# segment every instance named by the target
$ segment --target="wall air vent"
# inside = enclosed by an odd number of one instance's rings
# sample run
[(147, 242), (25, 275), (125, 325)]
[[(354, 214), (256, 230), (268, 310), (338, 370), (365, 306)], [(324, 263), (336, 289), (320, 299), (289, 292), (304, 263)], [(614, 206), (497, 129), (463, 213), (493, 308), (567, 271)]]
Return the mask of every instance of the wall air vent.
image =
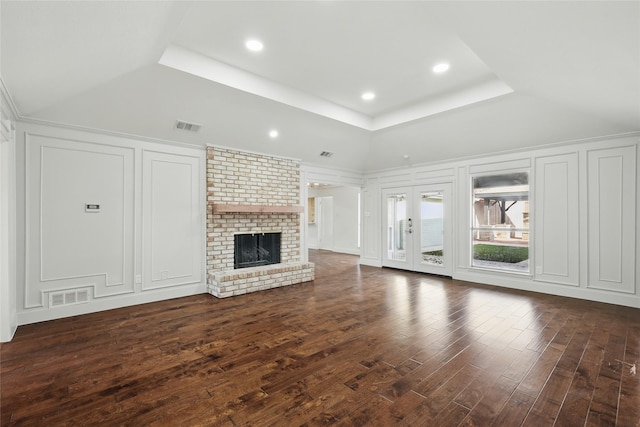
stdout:
[(320, 156), (324, 157), (328, 157), (327, 158), (332, 156), (333, 154), (332, 152), (324, 151), (320, 153)]
[(83, 303), (87, 303), (89, 300), (89, 289), (78, 289), (76, 290), (72, 290), (53, 292), (49, 293), (49, 307), (56, 307), (60, 306), (73, 305)]
[(187, 122), (179, 120), (177, 120), (176, 123), (176, 129), (182, 130), (190, 132), (198, 132), (201, 127), (201, 125)]

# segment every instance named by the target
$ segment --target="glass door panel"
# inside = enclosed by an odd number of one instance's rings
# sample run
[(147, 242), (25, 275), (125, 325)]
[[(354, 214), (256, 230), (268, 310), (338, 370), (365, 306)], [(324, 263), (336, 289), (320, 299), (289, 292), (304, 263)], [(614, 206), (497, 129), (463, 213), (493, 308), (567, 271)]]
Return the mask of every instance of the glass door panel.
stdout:
[[(406, 263), (407, 259), (407, 248), (410, 243), (410, 237), (408, 232), (407, 203), (408, 201), (406, 192), (388, 192), (385, 197), (386, 203), (385, 246), (386, 261), (393, 263), (398, 262), (402, 264)], [(397, 267), (399, 265), (389, 265)]]
[(420, 197), (420, 255), (421, 253), (420, 263), (424, 264), (441, 266), (444, 262), (444, 203), (442, 190), (433, 192), (421, 192)]
[(418, 271), (447, 276), (452, 276), (451, 255), (452, 233), (451, 184), (446, 182), (439, 184), (432, 184), (414, 187), (413, 191), (415, 203), (414, 216), (419, 219), (415, 232), (419, 236), (414, 243), (414, 271)]

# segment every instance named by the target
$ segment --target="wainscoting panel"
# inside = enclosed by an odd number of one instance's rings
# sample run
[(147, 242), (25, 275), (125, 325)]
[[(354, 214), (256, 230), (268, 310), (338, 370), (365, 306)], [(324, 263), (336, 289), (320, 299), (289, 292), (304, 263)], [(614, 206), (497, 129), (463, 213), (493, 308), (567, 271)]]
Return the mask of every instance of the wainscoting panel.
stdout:
[(589, 276), (588, 287), (593, 288), (630, 293), (635, 293), (635, 243), (637, 214), (636, 209), (636, 145), (617, 148), (594, 150), (587, 152), (589, 177), (588, 184), (588, 224)]
[(579, 203), (578, 164), (578, 153), (536, 158), (535, 174), (536, 178), (535, 193), (535, 265), (534, 274), (535, 280), (578, 286), (579, 281)]
[(28, 271), (25, 289), (25, 308), (47, 306), (53, 294), (65, 292), (72, 296), (72, 289), (81, 289), (88, 299), (129, 292), (133, 292), (133, 233), (134, 213), (133, 192), (134, 150), (130, 149), (29, 134), (27, 148), (27, 177)]
[(201, 195), (205, 190), (200, 184), (200, 158), (191, 156), (143, 151), (143, 232), (144, 236), (143, 263), (143, 290), (200, 282), (202, 277), (202, 253), (204, 249), (202, 245), (202, 217), (205, 207), (200, 205)]

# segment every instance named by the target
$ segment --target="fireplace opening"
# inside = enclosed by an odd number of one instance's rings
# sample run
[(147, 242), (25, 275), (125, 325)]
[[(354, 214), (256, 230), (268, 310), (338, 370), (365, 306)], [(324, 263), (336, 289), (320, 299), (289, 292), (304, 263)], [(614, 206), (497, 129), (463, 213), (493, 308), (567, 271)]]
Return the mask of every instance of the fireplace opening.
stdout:
[(234, 268), (237, 269), (281, 263), (280, 262), (281, 233), (256, 233), (252, 234), (236, 234), (234, 237)]

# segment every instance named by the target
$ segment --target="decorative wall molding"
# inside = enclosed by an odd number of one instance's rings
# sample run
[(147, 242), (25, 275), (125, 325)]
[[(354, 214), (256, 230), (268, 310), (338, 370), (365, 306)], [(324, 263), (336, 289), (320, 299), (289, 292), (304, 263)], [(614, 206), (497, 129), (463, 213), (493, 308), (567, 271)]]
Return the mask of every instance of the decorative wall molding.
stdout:
[(4, 100), (2, 104), (9, 108), (6, 108), (12, 116), (12, 120), (17, 120), (22, 118), (16, 105), (4, 81), (0, 75), (0, 96), (2, 96)]
[(319, 183), (340, 186), (364, 187), (364, 176), (361, 172), (357, 171), (343, 169), (327, 168), (303, 163), (301, 166), (301, 172), (306, 176), (303, 185), (310, 183)]
[(195, 156), (165, 153), (143, 150), (142, 155), (143, 168), (142, 196), (143, 234), (142, 290), (146, 291), (160, 288), (181, 286), (202, 281), (203, 264), (202, 260), (203, 250), (202, 246), (204, 231), (201, 226), (202, 213), (204, 206), (200, 202), (205, 191), (199, 179), (203, 174), (200, 158)]
[(38, 125), (72, 131), (83, 132), (100, 135), (108, 136), (158, 144), (167, 145), (191, 149), (206, 150), (205, 146), (198, 144), (192, 144), (178, 141), (168, 140), (141, 135), (103, 129), (76, 125), (30, 117), (19, 116), (17, 119), (24, 123)]
[(580, 286), (579, 262), (580, 254), (580, 224), (577, 220), (580, 216), (579, 198), (578, 153), (574, 152), (562, 155), (542, 156), (535, 159), (535, 185), (534, 216), (536, 223), (534, 239), (535, 247), (535, 266), (531, 267), (535, 280), (574, 286)]
[[(27, 240), (26, 278), (24, 289), (24, 309), (46, 307), (46, 293), (70, 289), (89, 287), (94, 289), (92, 297), (99, 298), (117, 294), (133, 292), (133, 268), (134, 213), (133, 192), (134, 170), (134, 149), (89, 143), (80, 140), (64, 139), (29, 133), (25, 135), (26, 146)], [(98, 167), (85, 167), (81, 159), (91, 159), (93, 166), (103, 165), (112, 175), (120, 169), (122, 175), (101, 179), (97, 176), (100, 172)], [(119, 246), (118, 267), (97, 253)], [(86, 213), (83, 206), (85, 202), (102, 203), (102, 211), (98, 214)], [(96, 255), (83, 262), (75, 258), (89, 255), (94, 250)], [(118, 227), (118, 222), (121, 226), (108, 232), (104, 227)], [(79, 246), (66, 247), (75, 241), (79, 242)], [(73, 261), (73, 265), (65, 265), (65, 259)], [(56, 159), (64, 161), (64, 165), (55, 164)], [(96, 188), (86, 186), (92, 182), (96, 184)], [(79, 226), (84, 231), (78, 235)], [(63, 221), (68, 217), (72, 222)], [(116, 183), (119, 177), (121, 184)], [(47, 268), (55, 270), (47, 272)], [(100, 200), (94, 200), (97, 195)]]
[[(206, 183), (205, 168), (206, 162), (203, 147), (181, 147), (174, 144), (162, 144), (106, 134), (42, 124), (20, 122), (18, 137), (25, 163), (32, 161), (42, 153), (32, 139), (39, 138), (38, 142), (64, 149), (71, 147), (85, 154), (101, 153), (110, 158), (127, 153), (124, 157), (129, 176), (122, 185), (130, 215), (124, 214), (128, 218), (125, 228), (127, 234), (122, 240), (118, 233), (112, 234), (125, 248), (123, 256), (126, 268), (123, 272), (123, 285), (110, 281), (111, 274), (103, 269), (92, 274), (78, 273), (59, 275), (45, 275), (44, 279), (56, 279), (40, 281), (31, 261), (34, 257), (34, 242), (41, 239), (39, 228), (28, 218), (40, 197), (38, 188), (43, 180), (31, 176), (33, 171), (40, 170), (40, 162), (26, 166), (25, 183), (26, 206), (18, 211), (27, 220), (24, 225), (26, 258), (21, 262), (25, 278), (20, 278), (17, 320), (22, 324), (160, 300), (207, 292), (205, 276), (205, 218), (206, 206), (205, 193)], [(145, 272), (147, 260), (143, 257), (143, 247), (150, 236), (142, 231), (145, 225), (143, 214), (144, 208), (142, 198), (149, 187), (143, 188), (144, 165), (143, 160), (145, 154), (159, 159), (166, 155), (166, 160), (188, 165), (189, 187), (194, 190), (184, 198), (191, 207), (185, 215), (189, 217), (190, 227), (195, 234), (185, 238), (194, 249), (189, 254), (188, 271), (169, 271), (166, 280), (155, 282), (153, 286), (145, 286), (147, 276)], [(70, 161), (68, 165), (81, 182), (84, 176), (95, 181), (97, 191), (103, 180), (93, 174), (113, 175), (112, 162), (100, 162), (101, 157), (97, 157), (99, 168), (83, 167), (82, 162)], [(72, 297), (80, 295), (77, 303), (50, 305), (52, 291), (58, 300), (68, 294)], [(37, 281), (36, 305), (30, 304), (28, 294)], [(88, 242), (99, 247), (113, 240), (105, 236), (99, 242)], [(85, 203), (97, 201), (83, 198), (79, 208), (83, 209)], [(89, 213), (83, 219), (89, 219), (91, 215), (102, 215), (104, 206), (101, 206), (101, 214)], [(177, 248), (168, 243), (172, 251)], [(174, 183), (170, 176), (168, 183)]]
[(636, 256), (635, 251), (637, 219), (636, 205), (638, 196), (636, 188), (637, 145), (587, 151), (588, 187), (588, 228), (589, 276), (588, 287), (598, 289), (633, 294), (638, 292), (636, 281)]
[[(640, 229), (637, 223), (640, 201), (637, 190), (640, 186), (640, 175), (636, 172), (640, 158), (640, 133), (634, 132), (609, 139), (593, 138), (568, 144), (522, 150), (510, 154), (488, 155), (472, 160), (458, 159), (418, 168), (387, 170), (380, 174), (370, 173), (365, 175), (365, 186), (362, 191), (363, 211), (363, 245), (360, 264), (379, 266), (382, 262), (382, 233), (387, 232), (379, 213), (384, 209), (381, 198), (383, 189), (416, 184), (420, 183), (419, 173), (449, 169), (453, 172), (454, 194), (454, 265), (453, 278), (457, 279), (611, 303), (640, 308), (640, 287), (637, 282), (640, 265)], [(470, 267), (470, 248), (468, 233), (471, 222), (469, 206), (471, 198), (471, 175), (513, 170), (515, 168), (531, 169), (532, 192), (530, 198), (534, 211), (530, 228), (533, 239), (530, 248), (531, 275), (522, 277), (496, 271), (478, 271)], [(556, 243), (551, 236), (542, 237), (545, 222), (556, 220), (559, 213), (569, 226), (563, 242)], [(622, 168), (614, 166), (611, 159), (604, 161), (603, 167), (609, 171), (619, 170), (618, 173), (605, 172), (603, 181), (594, 174), (600, 157), (621, 157), (624, 150)], [(614, 250), (604, 252), (599, 257), (600, 245), (593, 241), (601, 237), (613, 239), (608, 246), (621, 245), (622, 249), (620, 262), (613, 259)], [(599, 193), (605, 196), (616, 196), (617, 203), (598, 202)], [(562, 201), (569, 210), (555, 212), (552, 205), (556, 201)], [(545, 171), (544, 166), (557, 161), (567, 166)], [(602, 207), (612, 219), (596, 219)], [(564, 191), (561, 183), (554, 182), (564, 175), (569, 186)], [(552, 222), (547, 235), (563, 226)], [(611, 275), (614, 264), (620, 273), (620, 279)], [(621, 185), (625, 195), (618, 198), (616, 188)], [(606, 269), (604, 277), (598, 270), (601, 265)], [(541, 215), (546, 215), (546, 219), (539, 221)], [(546, 249), (552, 253), (539, 254)]]
[(12, 100), (0, 76), (0, 342), (10, 341), (15, 333), (18, 325), (17, 314), (17, 290), (15, 285), (17, 281), (17, 223), (16, 211), (17, 201), (16, 185), (17, 177), (15, 120), (17, 113)]
[[(410, 169), (427, 168), (439, 167), (441, 165), (448, 165), (461, 163), (466, 164), (473, 164), (479, 162), (488, 158), (497, 159), (501, 157), (505, 158), (509, 158), (523, 154), (527, 156), (532, 155), (537, 152), (546, 152), (549, 150), (564, 150), (568, 147), (576, 145), (629, 138), (640, 138), (640, 131), (635, 131), (626, 133), (605, 135), (573, 140), (562, 141), (530, 147), (498, 151), (470, 156), (465, 156), (431, 162), (410, 165)], [(400, 171), (406, 171), (408, 167), (396, 167), (392, 168), (372, 170), (364, 172), (365, 177), (370, 175), (375, 176), (381, 176), (388, 173), (394, 174)]]

